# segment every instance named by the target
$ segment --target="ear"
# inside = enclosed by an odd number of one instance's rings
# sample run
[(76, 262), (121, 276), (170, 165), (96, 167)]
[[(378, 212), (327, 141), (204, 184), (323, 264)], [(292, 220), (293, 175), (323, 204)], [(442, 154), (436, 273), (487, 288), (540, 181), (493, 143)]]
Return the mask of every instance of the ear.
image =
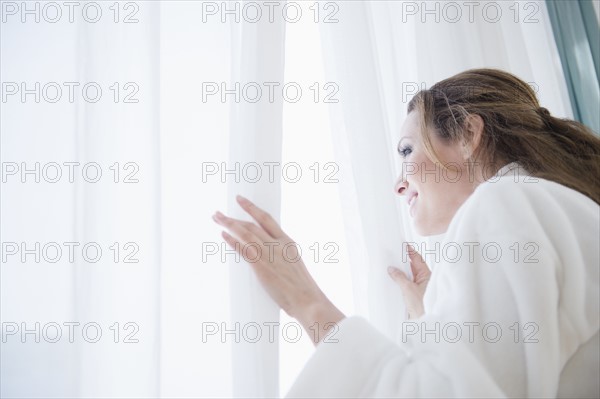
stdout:
[(483, 135), (484, 127), (484, 122), (480, 115), (474, 114), (469, 114), (466, 118), (465, 122), (465, 126), (467, 130), (466, 138), (463, 143), (463, 155), (465, 158), (465, 160), (472, 159), (473, 154), (477, 151)]

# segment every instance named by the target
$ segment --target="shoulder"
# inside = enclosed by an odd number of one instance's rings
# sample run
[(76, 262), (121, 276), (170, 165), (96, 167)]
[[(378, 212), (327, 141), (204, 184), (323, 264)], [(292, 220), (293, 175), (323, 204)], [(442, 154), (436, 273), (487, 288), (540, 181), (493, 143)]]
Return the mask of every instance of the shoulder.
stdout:
[(520, 229), (526, 226), (530, 228), (536, 226), (543, 229), (553, 226), (557, 227), (570, 225), (582, 228), (590, 228), (598, 225), (600, 218), (600, 207), (590, 198), (573, 189), (552, 181), (531, 176), (514, 174), (488, 180), (479, 186), (458, 211), (449, 227), (449, 231), (454, 230), (465, 223), (474, 224), (488, 228), (492, 225), (500, 225)]
[(584, 207), (589, 210), (598, 210), (598, 205), (592, 199), (581, 193), (573, 189), (553, 181), (523, 174), (517, 174), (513, 175), (507, 175), (497, 178), (493, 178), (481, 184), (475, 191), (472, 196), (474, 200), (484, 199), (490, 197), (500, 198), (504, 201), (510, 202), (519, 201), (526, 201), (533, 204), (547, 204), (551, 202), (560, 202), (564, 201), (577, 204)]
[(508, 268), (512, 274), (514, 270), (526, 270), (514, 266), (525, 265), (527, 270), (541, 275), (554, 268), (543, 269), (547, 266), (555, 265), (558, 281), (564, 281), (564, 266), (568, 264), (572, 273), (577, 270), (583, 275), (597, 276), (600, 259), (600, 249), (597, 244), (600, 240), (600, 207), (588, 197), (563, 185), (543, 179), (523, 176), (505, 176), (480, 185), (458, 211), (454, 217), (443, 239), (445, 243), (458, 243), (463, 246), (473, 245), (481, 249), (482, 261), (500, 259), (503, 266)]

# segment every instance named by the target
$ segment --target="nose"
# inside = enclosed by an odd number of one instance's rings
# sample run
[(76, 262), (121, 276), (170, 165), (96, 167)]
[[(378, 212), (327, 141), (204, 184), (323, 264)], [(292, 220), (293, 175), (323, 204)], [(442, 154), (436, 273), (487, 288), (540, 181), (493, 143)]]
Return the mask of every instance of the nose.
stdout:
[(403, 179), (402, 175), (401, 175), (395, 185), (395, 192), (399, 195), (403, 195), (406, 193), (408, 186), (408, 182)]

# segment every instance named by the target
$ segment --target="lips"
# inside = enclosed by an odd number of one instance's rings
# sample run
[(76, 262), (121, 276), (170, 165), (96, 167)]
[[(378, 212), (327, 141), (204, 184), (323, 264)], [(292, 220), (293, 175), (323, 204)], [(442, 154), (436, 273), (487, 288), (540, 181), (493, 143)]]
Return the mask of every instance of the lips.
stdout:
[(418, 195), (416, 192), (410, 194), (407, 199), (407, 202), (409, 206), (409, 212), (411, 217), (414, 217), (415, 211), (415, 206), (417, 199)]
[(418, 193), (416, 192), (411, 192), (413, 193), (409, 193), (409, 195), (407, 197), (407, 202), (408, 206), (411, 206), (411, 204), (413, 201), (418, 195)]

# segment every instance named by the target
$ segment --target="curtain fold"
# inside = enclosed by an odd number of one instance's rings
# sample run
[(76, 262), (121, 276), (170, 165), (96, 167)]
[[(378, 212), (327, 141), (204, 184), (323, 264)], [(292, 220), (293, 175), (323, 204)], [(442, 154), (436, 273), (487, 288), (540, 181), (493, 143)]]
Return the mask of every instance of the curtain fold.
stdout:
[(226, 259), (234, 258), (231, 253), (225, 253), (226, 245), (220, 236), (221, 228), (212, 221), (211, 216), (217, 209), (225, 212), (229, 194), (221, 172), (229, 154), (230, 104), (221, 101), (221, 92), (208, 96), (204, 85), (220, 88), (222, 83), (230, 84), (232, 52), (231, 27), (216, 15), (203, 21), (203, 2), (178, 2), (161, 2), (160, 71), (161, 224), (161, 313), (160, 397), (232, 397), (232, 379), (231, 342), (236, 338), (234, 334), (221, 335), (223, 329), (233, 330), (229, 320), (231, 305), (229, 275)]
[[(43, 164), (77, 160), (75, 143), (76, 119), (72, 105), (67, 103), (36, 103), (32, 94), (23, 102), (20, 96), (6, 96), (0, 105), (1, 136), (0, 155), (4, 172), (9, 164), (15, 166), (16, 175), (4, 175), (0, 190), (2, 258), (0, 270), (0, 320), (2, 324), (2, 341), (0, 345), (0, 397), (72, 397), (78, 394), (77, 378), (79, 367), (76, 347), (65, 340), (54, 343), (47, 342), (34, 334), (26, 335), (24, 343), (20, 333), (24, 327), (35, 332), (35, 322), (43, 326), (54, 322), (75, 321), (73, 264), (68, 262), (36, 262), (35, 253), (23, 259), (20, 253), (10, 256), (9, 245), (25, 246), (26, 251), (35, 249), (35, 243), (64, 242), (76, 242), (75, 216), (71, 210), (75, 207), (75, 187), (64, 179), (52, 185), (37, 183), (35, 174), (21, 176), (22, 166), (35, 171), (35, 163)], [(2, 83), (12, 82), (17, 85), (27, 81), (27, 89), (33, 89), (35, 81), (72, 81), (78, 72), (76, 55), (78, 26), (74, 24), (57, 24), (49, 33), (40, 23), (29, 27), (13, 20), (2, 23), (0, 39)], [(37, 63), (31, 62), (30, 54), (38, 54)], [(9, 336), (9, 326), (18, 332)], [(44, 64), (43, 70), (38, 69), (39, 64)], [(38, 38), (45, 37), (47, 42)]]
[[(239, 102), (231, 102), (228, 169), (234, 168), (265, 171), (267, 166), (273, 163), (281, 166), (282, 152), (282, 116), (283, 104), (281, 96), (275, 96), (274, 101), (266, 101), (263, 92), (263, 100), (255, 103), (243, 96)], [(265, 88), (265, 83), (282, 84), (284, 76), (285, 21), (278, 17), (272, 22), (264, 18), (255, 23), (242, 19), (240, 23), (231, 24), (232, 46), (232, 73), (229, 87), (255, 85)], [(232, 343), (233, 369), (233, 393), (235, 397), (275, 397), (279, 395), (278, 375), (279, 349), (278, 333), (272, 342), (265, 338), (254, 344), (244, 339)], [(268, 295), (260, 284), (250, 266), (242, 259), (241, 263), (229, 260), (230, 275), (231, 319), (232, 326), (238, 322), (242, 329), (249, 323), (259, 323), (263, 332), (269, 323), (279, 323), (279, 307)], [(256, 182), (243, 177), (239, 182), (232, 179), (227, 180), (228, 206), (229, 214), (238, 219), (252, 221), (251, 217), (242, 210), (235, 199), (236, 194), (243, 195), (271, 214), (279, 223), (281, 204), (281, 175), (276, 173), (272, 182), (264, 176)], [(244, 1), (239, 3), (241, 7), (250, 2)]]
[[(2, 26), (2, 81), (22, 82), (32, 93), (24, 100), (2, 101), (2, 162), (13, 162), (34, 172), (24, 183), (18, 174), (2, 184), (2, 241), (22, 242), (34, 252), (26, 258), (12, 257), (1, 263), (1, 323), (16, 323), (20, 331), (2, 341), (1, 397), (156, 397), (159, 393), (159, 326), (160, 204), (158, 119), (159, 109), (158, 41), (160, 21), (157, 2), (137, 8), (137, 24), (116, 24), (111, 15), (92, 23), (79, 18), (71, 22), (64, 18), (56, 24), (25, 22), (13, 19)], [(21, 337), (22, 326), (32, 330), (32, 334)]]
[(358, 311), (367, 312), (383, 331), (393, 336), (398, 322), (404, 314), (401, 294), (386, 274), (387, 265), (397, 264), (401, 256), (401, 243), (403, 239), (400, 220), (396, 217), (393, 190), (394, 177), (392, 167), (388, 121), (384, 117), (379, 60), (374, 57), (374, 46), (369, 17), (369, 5), (365, 2), (340, 2), (339, 24), (321, 24), (326, 80), (336, 82), (340, 88), (340, 102), (331, 106), (332, 133), (336, 157), (340, 165), (340, 186), (344, 219), (346, 223), (348, 247), (357, 291), (368, 296), (356, 301)]
[(160, 250), (161, 246), (160, 213), (161, 208), (159, 118), (159, 62), (160, 10), (159, 3), (148, 3), (136, 12), (137, 24), (115, 24), (111, 19), (103, 19), (95, 24), (80, 24), (78, 57), (81, 61), (79, 82), (96, 82), (103, 88), (113, 88), (103, 94), (113, 101), (85, 102), (78, 106), (77, 153), (81, 164), (95, 162), (102, 165), (105, 175), (95, 184), (84, 183), (76, 185), (76, 235), (78, 243), (98, 242), (105, 252), (100, 261), (91, 265), (80, 262), (74, 268), (75, 311), (79, 321), (93, 320), (103, 326), (104, 335), (118, 330), (120, 345), (115, 345), (114, 340), (104, 339), (93, 345), (79, 344), (79, 395), (85, 397), (159, 396), (160, 312)]

